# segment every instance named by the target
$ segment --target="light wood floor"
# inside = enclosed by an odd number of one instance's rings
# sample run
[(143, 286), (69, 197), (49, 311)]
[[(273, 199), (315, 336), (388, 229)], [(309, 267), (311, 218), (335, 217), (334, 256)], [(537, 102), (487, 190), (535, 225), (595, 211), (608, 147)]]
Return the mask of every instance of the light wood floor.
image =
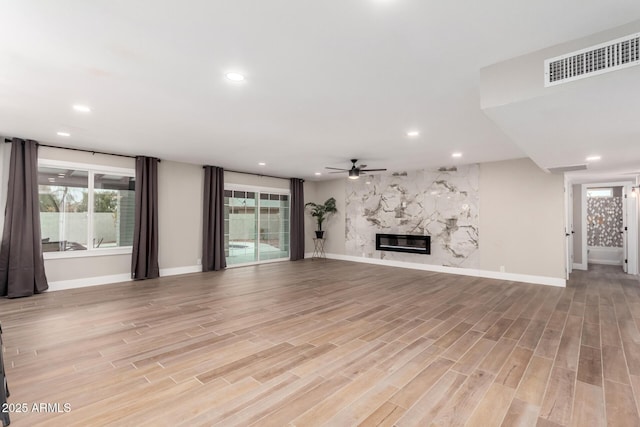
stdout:
[(154, 280), (48, 293), (25, 299), (0, 301), (0, 318), (4, 331), (6, 367), (13, 404), (27, 403), (30, 412), (34, 403), (69, 403), (68, 413), (11, 413), (13, 426), (181, 425), (348, 426), (354, 425), (441, 426), (639, 426), (640, 372), (640, 283), (614, 267), (598, 267), (588, 273), (575, 271), (567, 289), (342, 262), (304, 260)]

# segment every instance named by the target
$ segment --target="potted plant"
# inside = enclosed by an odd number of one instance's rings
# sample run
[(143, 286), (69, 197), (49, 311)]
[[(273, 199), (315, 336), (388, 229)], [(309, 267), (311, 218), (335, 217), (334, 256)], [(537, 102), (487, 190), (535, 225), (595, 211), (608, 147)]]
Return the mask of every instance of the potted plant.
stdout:
[(316, 218), (318, 228), (315, 232), (317, 238), (321, 239), (324, 235), (324, 231), (322, 229), (322, 225), (325, 220), (332, 214), (337, 213), (336, 205), (336, 201), (332, 196), (322, 204), (318, 204), (311, 202), (305, 204), (305, 208), (306, 207), (310, 208), (310, 212), (312, 217)]

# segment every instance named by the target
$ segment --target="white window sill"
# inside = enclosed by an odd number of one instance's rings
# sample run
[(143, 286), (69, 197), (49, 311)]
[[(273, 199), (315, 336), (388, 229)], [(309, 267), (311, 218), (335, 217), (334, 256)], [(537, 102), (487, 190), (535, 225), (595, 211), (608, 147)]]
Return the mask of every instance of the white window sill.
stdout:
[(132, 247), (123, 247), (121, 248), (114, 248), (96, 249), (88, 250), (52, 252), (43, 252), (43, 257), (45, 260), (54, 259), (79, 258), (88, 257), (122, 255), (132, 254)]

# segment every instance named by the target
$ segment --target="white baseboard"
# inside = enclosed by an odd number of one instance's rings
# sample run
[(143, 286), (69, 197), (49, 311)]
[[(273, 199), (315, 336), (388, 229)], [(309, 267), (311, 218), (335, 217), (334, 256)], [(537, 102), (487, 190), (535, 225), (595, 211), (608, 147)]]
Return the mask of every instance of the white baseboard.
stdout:
[(178, 267), (162, 269), (161, 268), (159, 272), (161, 277), (170, 276), (200, 272), (202, 272), (202, 265), (194, 265), (192, 266)]
[(617, 260), (597, 259), (589, 259), (589, 263), (592, 264), (611, 265), (613, 265), (622, 266), (622, 262)]
[(127, 273), (123, 274), (119, 274), (84, 278), (78, 279), (66, 280), (50, 282), (48, 283), (49, 287), (48, 291), (56, 291), (60, 290), (81, 288), (85, 287), (108, 284), (131, 281), (131, 275)]
[[(380, 265), (445, 273), (494, 279), (562, 287), (566, 287), (566, 280), (557, 278), (492, 271), (475, 269), (448, 267), (444, 266), (367, 258), (327, 253), (326, 258), (333, 259)], [(113, 275), (49, 282), (49, 291), (54, 291), (123, 282), (131, 281), (130, 273)], [(160, 277), (202, 272), (202, 265), (190, 266), (160, 269)], [(305, 258), (311, 258), (313, 253), (305, 253)]]
[[(56, 291), (61, 290), (82, 288), (92, 286), (102, 285), (125, 282), (132, 281), (131, 276), (128, 272), (123, 274), (119, 274), (103, 276), (91, 277), (77, 279), (49, 282), (49, 287), (48, 291)], [(193, 273), (202, 271), (202, 266), (200, 265), (182, 267), (162, 269), (160, 269), (160, 275), (161, 277)]]
[(578, 270), (588, 270), (588, 265), (583, 263), (577, 264), (579, 263), (573, 263), (572, 268)]
[(422, 264), (406, 262), (342, 255), (327, 253), (326, 258), (332, 259), (349, 261), (372, 264), (437, 272), (494, 279), (512, 281), (560, 287), (566, 287), (566, 280), (558, 278), (501, 272), (490, 271), (486, 270), (440, 266), (441, 265)]

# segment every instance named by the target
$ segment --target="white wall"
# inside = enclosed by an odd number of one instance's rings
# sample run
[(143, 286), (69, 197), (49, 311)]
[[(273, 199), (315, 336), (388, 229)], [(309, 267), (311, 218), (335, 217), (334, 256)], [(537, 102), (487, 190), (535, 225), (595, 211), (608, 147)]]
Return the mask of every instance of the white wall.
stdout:
[(290, 189), (290, 183), (288, 179), (275, 178), (263, 176), (225, 171), (224, 176), (225, 184), (250, 185), (251, 186), (269, 188), (286, 189)]
[(480, 164), (480, 266), (481, 270), (499, 271), (502, 265), (506, 272), (558, 278), (565, 278), (564, 195), (564, 183), (563, 176), (546, 173), (539, 168), (529, 159), (520, 159), (507, 161)]
[[(312, 221), (313, 218), (309, 215), (308, 211), (305, 207), (304, 222), (305, 248), (305, 254), (312, 254), (314, 249), (314, 243), (313, 239), (315, 236), (314, 232), (316, 228), (315, 221)], [(305, 181), (304, 186), (304, 203), (313, 202), (318, 202), (317, 191), (318, 182)]]
[(201, 244), (203, 207), (203, 191), (204, 171), (202, 166), (162, 160), (158, 166), (158, 214), (159, 228), (158, 232), (159, 246), (159, 264), (162, 275), (166, 274), (166, 269), (185, 268), (191, 267), (193, 271), (198, 271), (202, 252)]
[[(545, 173), (528, 158), (480, 164), (479, 207), (480, 222), (479, 231), (480, 275), (492, 276), (491, 272), (496, 272), (495, 277), (500, 277), (502, 265), (505, 272), (517, 275), (541, 277), (540, 283), (546, 283), (544, 278), (552, 278), (548, 283), (560, 283), (565, 279), (564, 224), (564, 182), (562, 176)], [(346, 178), (317, 182), (315, 202), (322, 202), (330, 197), (336, 197), (338, 212), (325, 225), (327, 240), (325, 248), (328, 255), (342, 257), (345, 253), (345, 190)], [(315, 229), (313, 218), (307, 215), (307, 222)], [(520, 280), (514, 275), (511, 280)]]
[[(637, 226), (636, 230), (638, 237), (636, 241), (637, 243), (640, 242), (640, 193), (640, 188), (636, 188), (636, 193), (635, 197), (631, 198), (632, 203), (635, 198), (637, 217)], [(640, 246), (637, 251), (637, 262), (636, 267), (638, 270), (639, 275), (640, 273)], [(640, 182), (640, 177), (636, 177), (634, 180), (636, 183), (633, 185), (637, 187)]]
[[(345, 255), (345, 237), (346, 219), (345, 215), (346, 211), (345, 207), (346, 195), (345, 190), (346, 178), (317, 182), (315, 196), (313, 199), (307, 197), (307, 202), (323, 203), (333, 196), (336, 200), (337, 213), (329, 217), (323, 224), (323, 228), (325, 231), (325, 253)], [(312, 238), (315, 237), (314, 231), (318, 229), (315, 219), (306, 211), (305, 215), (307, 227), (311, 230), (310, 234)], [(313, 243), (307, 246), (307, 251), (313, 250)]]
[[(510, 161), (480, 164), (480, 264), (482, 270), (499, 271), (501, 265), (509, 273), (564, 278), (563, 223), (563, 182), (561, 176), (546, 174), (526, 158)], [(201, 252), (203, 170), (202, 166), (166, 161), (159, 164), (159, 259), (161, 271), (165, 273), (177, 273), (197, 270)], [(62, 286), (66, 283), (107, 283), (105, 278), (117, 278), (123, 280), (130, 275), (130, 254), (63, 259), (51, 259), (44, 261), (49, 282)], [(325, 250), (328, 254), (345, 255), (345, 178), (330, 181), (304, 182), (305, 202), (323, 202), (330, 197), (336, 198), (338, 212), (324, 223), (327, 238)], [(133, 159), (41, 147), (40, 158), (121, 167), (135, 167)], [(225, 183), (272, 188), (289, 188), (289, 180), (226, 172)], [(305, 244), (307, 253), (312, 252), (315, 223), (307, 211), (305, 215)]]

